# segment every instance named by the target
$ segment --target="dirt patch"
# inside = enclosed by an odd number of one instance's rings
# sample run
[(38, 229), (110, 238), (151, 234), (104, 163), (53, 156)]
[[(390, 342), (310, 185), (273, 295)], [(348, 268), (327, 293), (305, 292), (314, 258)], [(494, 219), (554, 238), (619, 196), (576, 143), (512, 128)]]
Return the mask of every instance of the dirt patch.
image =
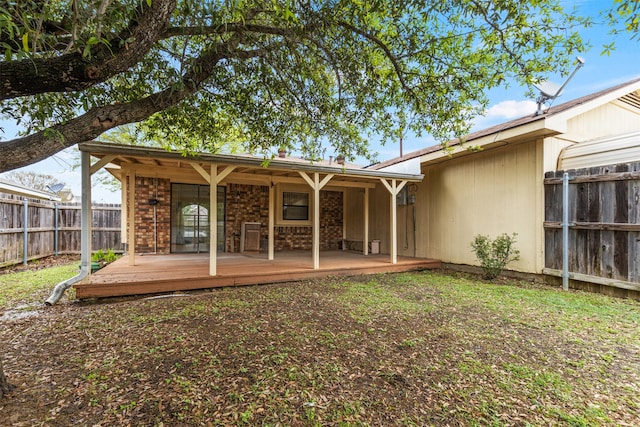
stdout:
[[(190, 426), (195, 425), (527, 425), (635, 425), (638, 419), (640, 337), (635, 329), (640, 313), (639, 305), (623, 305), (625, 319), (580, 309), (580, 316), (597, 323), (606, 321), (619, 332), (613, 333), (587, 327), (560, 331), (559, 322), (573, 314), (522, 310), (510, 301), (540, 291), (521, 284), (491, 286), (495, 296), (477, 297), (484, 284), (469, 284), (452, 276), (414, 273), (363, 277), (347, 281), (332, 279), (201, 292), (178, 298), (130, 299), (98, 304), (62, 304), (43, 311), (36, 317), (0, 321), (0, 332), (5, 372), (18, 388), (0, 402), (0, 424), (61, 426), (74, 425)], [(508, 297), (503, 306), (493, 307), (504, 294)], [(617, 305), (603, 298), (602, 304)]]

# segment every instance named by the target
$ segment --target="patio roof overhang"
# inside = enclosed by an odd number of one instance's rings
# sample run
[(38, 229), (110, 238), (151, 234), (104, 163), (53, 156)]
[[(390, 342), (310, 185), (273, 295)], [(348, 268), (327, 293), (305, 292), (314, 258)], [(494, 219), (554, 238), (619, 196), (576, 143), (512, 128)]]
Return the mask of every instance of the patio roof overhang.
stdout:
[(307, 160), (292, 158), (278, 158), (268, 159), (244, 154), (210, 154), (202, 153), (186, 156), (180, 152), (148, 147), (138, 147), (100, 142), (79, 143), (79, 149), (100, 160), (91, 166), (92, 174), (103, 167), (119, 179), (122, 179), (122, 170), (135, 170), (136, 174), (142, 176), (162, 176), (187, 183), (207, 181), (203, 174), (203, 165), (215, 164), (222, 168), (233, 167), (225, 178), (225, 182), (236, 182), (260, 184), (267, 184), (275, 182), (305, 182), (299, 172), (332, 175), (330, 187), (371, 187), (382, 180), (394, 180), (410, 182), (421, 182), (425, 176), (418, 174), (412, 174), (375, 170), (341, 165), (337, 163), (329, 164), (313, 163)]

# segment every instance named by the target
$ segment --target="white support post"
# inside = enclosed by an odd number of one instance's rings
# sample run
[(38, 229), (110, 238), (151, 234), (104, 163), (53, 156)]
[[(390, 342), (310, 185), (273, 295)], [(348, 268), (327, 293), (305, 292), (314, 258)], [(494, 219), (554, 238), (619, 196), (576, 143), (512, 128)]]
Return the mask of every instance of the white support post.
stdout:
[(369, 188), (364, 188), (364, 209), (363, 216), (364, 214), (363, 229), (364, 227), (363, 234), (363, 253), (365, 256), (368, 255), (369, 228)]
[(212, 163), (210, 167), (210, 177), (209, 181), (210, 185), (210, 197), (209, 220), (210, 229), (209, 250), (210, 254), (209, 273), (212, 277), (217, 275), (217, 185), (218, 181), (217, 170), (217, 164)]
[(342, 192), (343, 198), (343, 219), (342, 217), (343, 222), (342, 233), (342, 242), (341, 242), (343, 246), (339, 249), (345, 249), (347, 248), (343, 245), (346, 245), (347, 235), (347, 221), (348, 217), (347, 210), (348, 205), (347, 200), (347, 192), (346, 190)]
[(381, 181), (390, 193), (390, 213), (391, 221), (390, 228), (391, 250), (390, 258), (392, 264), (397, 264), (397, 215), (396, 196), (402, 189), (406, 185), (407, 181), (402, 181), (398, 185), (396, 179), (392, 179), (390, 185), (386, 180), (381, 178)]
[(127, 197), (128, 182), (125, 170), (123, 170), (120, 178), (121, 182), (121, 241), (125, 246), (125, 252), (128, 252), (128, 248), (126, 246), (128, 242), (127, 231), (127, 220), (128, 216)]
[(274, 238), (275, 216), (275, 188), (272, 182), (269, 187), (269, 200), (268, 223), (268, 260), (274, 260)]
[(29, 205), (28, 198), (24, 196), (23, 201), (23, 264), (26, 265), (28, 264), (28, 223), (29, 219), (28, 210)]
[(135, 170), (131, 169), (129, 173), (128, 182), (128, 188), (129, 192), (128, 203), (129, 228), (127, 242), (128, 240), (128, 262), (130, 266), (135, 266), (135, 175), (136, 177)]
[(321, 189), (331, 180), (334, 175), (330, 174), (326, 175), (321, 181), (319, 178), (319, 173), (315, 172), (312, 180), (305, 172), (299, 171), (299, 173), (304, 180), (311, 186), (314, 192), (313, 219), (312, 249), (313, 263), (313, 269), (319, 269), (319, 251), (320, 231), (319, 226), (320, 206), (320, 201), (319, 194)]
[(58, 257), (59, 239), (59, 204), (56, 202), (54, 205), (54, 255)]
[(81, 266), (82, 270), (91, 274), (92, 240), (92, 218), (91, 185), (90, 156), (89, 152), (81, 151)]
[(313, 251), (313, 268), (317, 270), (319, 267), (319, 251), (320, 231), (319, 227), (320, 205), (320, 199), (319, 195), (320, 191), (319, 184), (319, 175), (316, 171), (314, 174), (314, 184), (313, 188), (314, 192), (313, 221), (313, 237), (312, 241)]
[(396, 187), (397, 182), (396, 179), (392, 179), (392, 191), (390, 195), (390, 203), (391, 225), (390, 227), (391, 231), (391, 263), (396, 265), (397, 261), (397, 217), (396, 194), (397, 196)]

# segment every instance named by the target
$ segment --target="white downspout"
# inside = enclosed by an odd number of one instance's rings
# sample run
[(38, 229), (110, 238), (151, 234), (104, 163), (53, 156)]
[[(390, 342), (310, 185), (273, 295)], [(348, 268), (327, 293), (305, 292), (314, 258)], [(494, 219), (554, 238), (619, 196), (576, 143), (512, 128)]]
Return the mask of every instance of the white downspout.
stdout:
[(81, 171), (82, 183), (81, 216), (81, 269), (78, 275), (57, 284), (49, 297), (44, 303), (49, 306), (57, 303), (68, 288), (87, 277), (91, 272), (91, 230), (92, 226), (91, 215), (91, 185), (90, 156), (89, 152), (81, 151)]

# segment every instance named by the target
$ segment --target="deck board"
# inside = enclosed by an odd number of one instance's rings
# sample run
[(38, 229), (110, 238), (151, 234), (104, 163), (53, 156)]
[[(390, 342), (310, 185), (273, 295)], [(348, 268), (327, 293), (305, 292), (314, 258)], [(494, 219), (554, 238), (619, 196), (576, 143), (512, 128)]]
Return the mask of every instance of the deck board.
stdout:
[(274, 260), (269, 261), (264, 254), (219, 254), (217, 264), (217, 276), (209, 276), (209, 254), (136, 255), (136, 266), (129, 266), (127, 255), (91, 275), (87, 281), (75, 285), (76, 297), (80, 299), (86, 298), (149, 294), (220, 287), (262, 284), (292, 281), (329, 276), (352, 276), (356, 275), (431, 269), (440, 267), (440, 261), (429, 259), (398, 257), (398, 264), (391, 264), (388, 255), (367, 255), (345, 251), (336, 251), (322, 252), (320, 258), (320, 269), (314, 271), (311, 253), (300, 251), (276, 253)]

